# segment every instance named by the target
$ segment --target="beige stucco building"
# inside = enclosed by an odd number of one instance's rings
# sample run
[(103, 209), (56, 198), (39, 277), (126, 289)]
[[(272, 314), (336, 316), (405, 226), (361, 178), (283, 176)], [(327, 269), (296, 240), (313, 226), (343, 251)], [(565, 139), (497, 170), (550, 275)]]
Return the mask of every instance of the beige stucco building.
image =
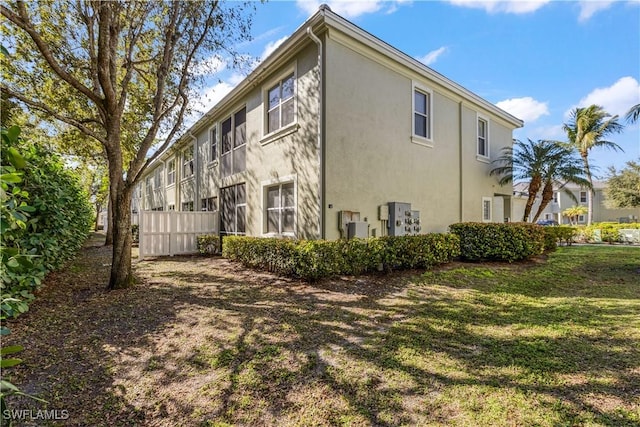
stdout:
[[(512, 132), (523, 122), (342, 18), (323, 6), (247, 77), (155, 161), (143, 177), (133, 205), (150, 210), (218, 210), (220, 234), (245, 234), (253, 236), (285, 236), (334, 239), (346, 234), (346, 222), (358, 222), (357, 235), (379, 236), (411, 228), (411, 232), (444, 232), (449, 224), (460, 221), (482, 221), (501, 222), (512, 218), (512, 187), (500, 187), (495, 177), (490, 177), (491, 162), (504, 146), (512, 144)], [(407, 218), (399, 218), (393, 209), (397, 206), (407, 210)]]

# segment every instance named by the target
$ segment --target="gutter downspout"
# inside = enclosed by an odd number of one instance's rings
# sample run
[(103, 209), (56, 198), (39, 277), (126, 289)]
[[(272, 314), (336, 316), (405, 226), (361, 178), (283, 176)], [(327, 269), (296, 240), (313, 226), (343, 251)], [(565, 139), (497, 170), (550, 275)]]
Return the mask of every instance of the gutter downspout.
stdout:
[(319, 212), (318, 235), (320, 239), (325, 239), (324, 208), (324, 172), (323, 151), (324, 147), (323, 142), (323, 129), (324, 115), (323, 110), (324, 106), (323, 99), (324, 95), (323, 90), (324, 81), (323, 79), (324, 75), (323, 70), (324, 66), (323, 59), (323, 43), (313, 32), (311, 27), (307, 27), (307, 33), (311, 39), (318, 45), (318, 68), (319, 72), (318, 93), (318, 140), (317, 145), (318, 151), (319, 173), (318, 194)]
[(196, 137), (189, 131), (188, 135), (194, 139), (194, 152), (193, 156), (194, 166), (194, 175), (193, 210), (195, 212), (199, 211), (202, 208), (198, 208), (200, 199), (199, 196), (200, 190), (199, 186), (200, 182), (199, 171), (199, 152), (198, 141)]

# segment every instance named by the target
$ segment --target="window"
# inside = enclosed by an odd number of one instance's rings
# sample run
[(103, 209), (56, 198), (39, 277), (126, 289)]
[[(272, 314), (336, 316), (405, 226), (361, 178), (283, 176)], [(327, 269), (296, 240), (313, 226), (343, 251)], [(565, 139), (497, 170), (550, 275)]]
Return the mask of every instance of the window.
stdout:
[(150, 175), (146, 177), (145, 182), (145, 193), (147, 197), (150, 197), (152, 193), (152, 176)]
[(154, 187), (157, 191), (158, 190), (162, 187), (162, 171), (160, 168), (156, 168), (154, 172)]
[(580, 191), (580, 202), (582, 203), (586, 203), (587, 201), (587, 192), (585, 191)]
[(244, 183), (226, 187), (221, 189), (221, 235), (245, 235), (246, 213), (246, 186)]
[(578, 222), (580, 223), (584, 223), (585, 221), (585, 216), (583, 215), (579, 215), (578, 218)]
[(545, 218), (543, 219), (548, 220), (552, 220), (553, 218), (553, 214), (547, 213), (545, 214)]
[(559, 192), (554, 192), (553, 195), (553, 203), (558, 203), (559, 197)]
[(216, 211), (217, 209), (217, 197), (211, 197), (207, 198), (203, 198), (201, 201), (201, 207), (202, 211)]
[(482, 221), (485, 222), (491, 222), (492, 220), (492, 198), (488, 197), (483, 197), (482, 200)]
[(488, 134), (489, 129), (487, 120), (482, 118), (478, 118), (477, 152), (478, 156), (485, 157), (489, 157)]
[(295, 74), (291, 73), (275, 85), (269, 89), (267, 95), (268, 100), (267, 121), (267, 125), (266, 134), (271, 133), (288, 125), (293, 123), (295, 119), (294, 99), (295, 87)]
[(432, 121), (431, 113), (432, 109), (431, 100), (431, 92), (425, 90), (414, 88), (413, 97), (413, 108), (414, 112), (413, 117), (413, 136), (430, 140), (432, 139), (432, 131), (431, 127)]
[(194, 149), (193, 145), (184, 150), (183, 155), (183, 178), (191, 177), (194, 173), (194, 163), (193, 159), (194, 155), (193, 151)]
[(182, 211), (193, 211), (194, 209), (194, 203), (193, 201), (189, 201), (187, 202), (182, 202)]
[(222, 142), (221, 165), (221, 175), (224, 177), (246, 170), (246, 106), (222, 123)]
[(294, 183), (289, 183), (279, 184), (266, 188), (266, 196), (267, 200), (266, 207), (266, 232), (276, 234), (295, 234), (295, 200)]
[(175, 159), (173, 159), (168, 162), (167, 167), (167, 185), (171, 185), (175, 184)]
[(209, 130), (209, 138), (210, 144), (209, 157), (209, 161), (213, 162), (213, 161), (217, 160), (218, 156), (218, 142), (217, 129), (215, 126)]

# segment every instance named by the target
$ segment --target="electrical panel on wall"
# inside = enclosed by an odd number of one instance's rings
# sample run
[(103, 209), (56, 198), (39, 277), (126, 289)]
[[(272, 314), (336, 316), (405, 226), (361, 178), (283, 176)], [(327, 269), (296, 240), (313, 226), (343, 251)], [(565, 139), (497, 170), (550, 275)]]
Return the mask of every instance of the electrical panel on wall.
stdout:
[(388, 225), (389, 231), (389, 235), (394, 236), (415, 235), (420, 234), (422, 227), (420, 219), (420, 212), (416, 210), (411, 210), (411, 203), (397, 202), (388, 202), (389, 221)]

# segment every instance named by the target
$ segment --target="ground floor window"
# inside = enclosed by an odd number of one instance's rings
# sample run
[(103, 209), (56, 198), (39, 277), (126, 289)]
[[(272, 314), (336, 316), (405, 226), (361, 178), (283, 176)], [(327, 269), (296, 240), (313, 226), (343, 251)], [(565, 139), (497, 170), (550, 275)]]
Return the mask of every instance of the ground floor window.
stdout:
[(217, 209), (217, 197), (211, 197), (207, 198), (203, 198), (201, 201), (201, 207), (202, 211), (216, 211)]
[(246, 184), (242, 183), (221, 189), (221, 235), (244, 235), (246, 231)]
[(584, 223), (585, 221), (585, 216), (583, 215), (579, 215), (578, 218), (578, 222), (580, 223)]
[(189, 201), (187, 202), (183, 202), (181, 206), (182, 206), (182, 211), (193, 211), (194, 209), (194, 203), (193, 201)]
[(483, 197), (482, 200), (482, 221), (485, 222), (491, 222), (492, 220), (492, 198), (488, 197)]
[(295, 201), (294, 182), (282, 183), (267, 187), (266, 190), (266, 233), (281, 234), (289, 234), (293, 235), (295, 232)]

